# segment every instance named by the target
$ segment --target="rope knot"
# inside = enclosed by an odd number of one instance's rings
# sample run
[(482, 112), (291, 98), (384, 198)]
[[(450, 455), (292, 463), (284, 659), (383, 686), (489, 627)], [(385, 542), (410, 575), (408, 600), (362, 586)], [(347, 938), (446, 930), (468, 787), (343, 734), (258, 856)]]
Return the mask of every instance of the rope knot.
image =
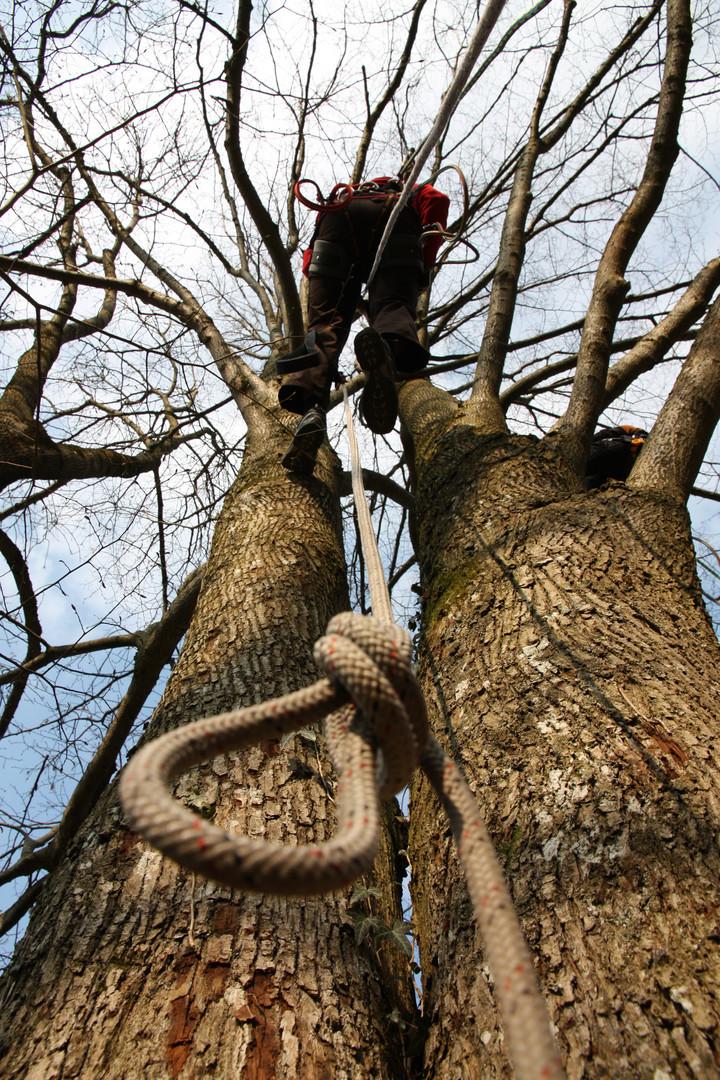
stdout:
[[(327, 635), (316, 642), (314, 652), (315, 660), (333, 685), (342, 687), (356, 707), (357, 713), (350, 722), (352, 728), (378, 747), (378, 783), (381, 800), (389, 798), (406, 786), (419, 763), (429, 733), (424, 699), (412, 669), (412, 643), (409, 635), (399, 626), (371, 617), (346, 612), (336, 616), (329, 622)], [(328, 736), (337, 770), (341, 772), (343, 766), (342, 755), (336, 760), (336, 737), (329, 729)]]
[[(286, 895), (308, 895), (340, 888), (369, 870), (379, 847), (379, 797), (388, 798), (406, 784), (419, 761), (429, 735), (423, 698), (411, 668), (411, 639), (402, 629), (376, 619), (345, 613), (331, 620), (328, 634), (316, 645), (316, 657), (329, 676), (301, 690), (255, 706), (206, 718), (180, 727), (141, 747), (123, 772), (119, 792), (131, 826), (162, 851), (190, 870), (231, 886)], [(175, 800), (169, 789), (174, 779), (201, 761), (300, 729), (323, 719), (338, 780), (336, 791), (337, 831), (327, 844), (303, 846), (285, 845), (231, 833), (195, 815)]]

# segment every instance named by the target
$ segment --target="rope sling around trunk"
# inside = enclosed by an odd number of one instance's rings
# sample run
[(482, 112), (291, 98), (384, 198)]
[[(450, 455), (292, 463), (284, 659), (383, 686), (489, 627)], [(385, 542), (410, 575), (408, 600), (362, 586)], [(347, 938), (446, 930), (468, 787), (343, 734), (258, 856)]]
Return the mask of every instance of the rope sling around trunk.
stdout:
[[(428, 730), (424, 699), (412, 667), (412, 641), (407, 631), (395, 624), (362, 482), (362, 473), (346, 391), (345, 408), (360, 536), (369, 577), (373, 617), (344, 612), (330, 620), (327, 635), (317, 641), (313, 655), (326, 676), (307, 688), (254, 706), (189, 723), (140, 747), (120, 777), (120, 798), (131, 827), (155, 847), (188, 870), (231, 887), (274, 894), (307, 896), (343, 888), (370, 870), (379, 847), (381, 803), (406, 787), (416, 767), (422, 768), (447, 813), (494, 979), (508, 1054), (518, 1080), (562, 1080), (563, 1072), (529, 953), (489, 835), (473, 795), (460, 772)], [(325, 845), (280, 845), (228, 833), (183, 807), (169, 792), (173, 781), (196, 764), (287, 734), (323, 719), (330, 755), (337, 775), (336, 800), (337, 830)]]

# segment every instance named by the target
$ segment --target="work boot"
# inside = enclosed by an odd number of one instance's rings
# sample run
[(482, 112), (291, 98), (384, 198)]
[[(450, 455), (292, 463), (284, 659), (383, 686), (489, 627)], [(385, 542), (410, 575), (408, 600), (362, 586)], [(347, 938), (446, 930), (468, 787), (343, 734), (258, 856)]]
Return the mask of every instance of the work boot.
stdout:
[(318, 451), (326, 436), (326, 418), (323, 409), (318, 406), (314, 406), (305, 413), (296, 430), (290, 447), (282, 459), (282, 466), (287, 470), (299, 476), (310, 476), (313, 472)]
[(370, 430), (378, 434), (387, 434), (393, 429), (398, 413), (398, 396), (395, 381), (395, 372), (392, 352), (380, 334), (372, 328), (366, 328), (356, 335), (354, 346), (358, 364), (367, 377), (367, 381), (360, 398), (360, 413), (363, 420)]

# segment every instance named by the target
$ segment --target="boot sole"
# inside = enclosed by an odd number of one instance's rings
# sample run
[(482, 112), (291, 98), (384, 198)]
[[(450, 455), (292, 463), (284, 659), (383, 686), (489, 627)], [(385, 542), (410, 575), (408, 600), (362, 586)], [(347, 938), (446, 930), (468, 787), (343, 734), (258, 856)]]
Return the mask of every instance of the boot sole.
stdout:
[(325, 431), (321, 429), (311, 429), (295, 435), (289, 449), (283, 457), (281, 463), (286, 470), (298, 476), (312, 476), (316, 462), (317, 454), (325, 437)]
[(398, 397), (394, 374), (394, 367), (388, 355), (387, 347), (379, 333), (371, 328), (361, 331), (355, 338), (355, 353), (359, 366), (367, 376), (367, 382), (360, 396), (360, 411), (363, 419), (369, 429), (377, 434), (386, 434), (393, 430), (398, 415)]

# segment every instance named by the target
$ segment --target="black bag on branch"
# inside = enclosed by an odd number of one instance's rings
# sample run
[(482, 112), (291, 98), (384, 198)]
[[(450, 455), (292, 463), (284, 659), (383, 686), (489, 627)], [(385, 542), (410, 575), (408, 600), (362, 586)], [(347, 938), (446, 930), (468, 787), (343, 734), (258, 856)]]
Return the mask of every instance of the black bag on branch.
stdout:
[(609, 480), (623, 481), (627, 479), (641, 449), (648, 435), (648, 431), (629, 425), (622, 425), (617, 427), (599, 429), (593, 436), (591, 447), (586, 469), (586, 480), (588, 489), (598, 488)]

